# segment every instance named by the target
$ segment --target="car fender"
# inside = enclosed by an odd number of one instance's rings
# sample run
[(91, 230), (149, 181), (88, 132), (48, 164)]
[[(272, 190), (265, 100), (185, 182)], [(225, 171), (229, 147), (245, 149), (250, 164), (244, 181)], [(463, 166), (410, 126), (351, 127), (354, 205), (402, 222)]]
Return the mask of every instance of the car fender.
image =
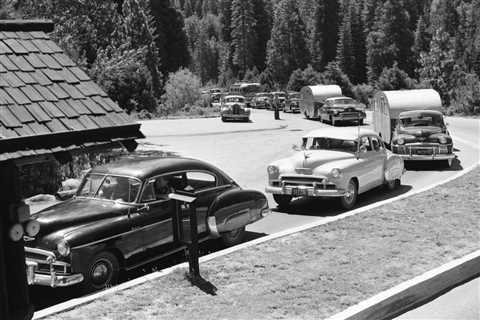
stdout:
[(405, 170), (404, 169), (404, 162), (402, 158), (395, 154), (389, 151), (387, 151), (387, 153), (385, 163), (385, 171), (384, 173), (385, 181), (392, 181), (397, 179), (401, 179), (402, 176)]
[(218, 237), (221, 233), (231, 231), (245, 226), (262, 218), (268, 210), (268, 202), (264, 194), (258, 191), (254, 190), (233, 189), (225, 192), (216, 198), (210, 207), (207, 220), (208, 226), (211, 236)]

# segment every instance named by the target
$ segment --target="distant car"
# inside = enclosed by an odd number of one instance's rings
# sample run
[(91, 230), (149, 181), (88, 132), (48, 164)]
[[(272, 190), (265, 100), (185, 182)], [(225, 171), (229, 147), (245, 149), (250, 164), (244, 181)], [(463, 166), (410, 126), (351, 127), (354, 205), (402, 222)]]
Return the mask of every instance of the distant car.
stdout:
[(289, 92), (287, 98), (284, 109), (284, 112), (290, 112), (295, 113), (300, 112), (300, 106), (301, 96), (299, 92)]
[(245, 97), (238, 95), (228, 95), (223, 98), (221, 104), (221, 121), (234, 120), (249, 121), (251, 112), (249, 108), (247, 108), (246, 104)]
[(275, 106), (278, 106), (278, 110), (280, 110), (280, 111), (284, 109), (287, 98), (287, 93), (282, 91), (273, 91), (275, 92), (271, 92), (272, 96), (272, 109), (275, 109)]
[(220, 107), (222, 97), (226, 94), (219, 92), (215, 93), (212, 93), (210, 96), (210, 107)]
[(35, 265), (34, 271), (28, 278), (30, 284), (57, 287), (68, 286), (78, 283), (87, 291), (97, 290), (116, 283), (120, 270), (129, 270), (184, 249), (181, 235), (189, 235), (189, 209), (182, 205), (177, 207), (175, 200), (170, 199), (169, 194), (176, 193), (196, 198), (199, 240), (203, 241), (212, 238), (221, 238), (226, 246), (239, 244), (245, 236), (245, 226), (260, 219), (269, 212), (267, 199), (261, 192), (243, 189), (221, 170), (203, 161), (186, 158), (142, 158), (127, 160), (94, 168), (84, 177), (75, 197), (41, 211), (32, 217), (40, 223), (40, 231), (35, 238), (25, 238), (26, 265)]
[(270, 93), (266, 93), (265, 92), (261, 93), (257, 93), (252, 99), (251, 104), (252, 108), (263, 109), (269, 109), (272, 103), (272, 97)]
[(343, 208), (350, 209), (354, 207), (358, 195), (371, 189), (385, 184), (391, 189), (396, 188), (399, 184), (404, 171), (404, 163), (402, 158), (388, 151), (380, 137), (373, 131), (362, 128), (344, 127), (342, 128), (324, 128), (313, 131), (303, 137), (302, 147), (297, 147), (297, 152), (293, 156), (273, 162), (268, 167), (268, 184), (266, 191), (273, 194), (273, 198), (280, 207), (287, 207), (293, 198), (300, 197), (338, 197)]
[(319, 116), (321, 121), (324, 122), (326, 121), (330, 123), (334, 126), (340, 122), (344, 122), (355, 123), (360, 125), (363, 124), (366, 115), (364, 111), (364, 105), (349, 97), (341, 96), (335, 97), (327, 98), (323, 106), (319, 110)]

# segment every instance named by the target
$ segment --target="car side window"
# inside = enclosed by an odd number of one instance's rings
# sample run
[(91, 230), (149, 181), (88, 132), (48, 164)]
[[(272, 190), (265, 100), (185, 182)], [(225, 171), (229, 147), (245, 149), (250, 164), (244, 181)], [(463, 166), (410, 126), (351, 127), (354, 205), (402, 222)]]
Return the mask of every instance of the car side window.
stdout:
[(380, 151), (382, 147), (380, 142), (378, 138), (373, 136), (371, 138), (372, 149), (375, 151)]
[(183, 190), (190, 192), (195, 192), (210, 188), (217, 186), (217, 181), (216, 176), (210, 173), (197, 171), (191, 171), (186, 173), (186, 184), (187, 184)]
[(366, 150), (363, 152), (372, 151), (372, 147), (369, 140), (368, 136), (362, 136), (360, 140), (360, 148)]
[(151, 202), (156, 200), (155, 195), (154, 188), (154, 184), (155, 180), (151, 179), (153, 180), (149, 180), (146, 184), (140, 202), (144, 203), (147, 202)]

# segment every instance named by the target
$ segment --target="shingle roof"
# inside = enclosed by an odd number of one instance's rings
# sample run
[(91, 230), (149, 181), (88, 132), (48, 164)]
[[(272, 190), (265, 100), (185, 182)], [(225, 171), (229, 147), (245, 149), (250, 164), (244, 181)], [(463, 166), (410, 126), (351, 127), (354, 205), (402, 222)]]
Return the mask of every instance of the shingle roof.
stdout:
[[(12, 144), (6, 144), (7, 141), (22, 140), (39, 135), (53, 135), (63, 138), (63, 148), (69, 149), (65, 144), (81, 145), (85, 142), (96, 144), (116, 140), (142, 138), (143, 136), (139, 130), (139, 124), (134, 123), (126, 113), (65, 54), (61, 48), (50, 39), (47, 33), (53, 28), (53, 24), (36, 21), (5, 21), (0, 21), (0, 155), (0, 159), (21, 157), (10, 154), (20, 150), (12, 150)], [(36, 152), (33, 147), (25, 144), (15, 144), (24, 153), (31, 155)], [(90, 134), (99, 131), (104, 131), (100, 136)]]

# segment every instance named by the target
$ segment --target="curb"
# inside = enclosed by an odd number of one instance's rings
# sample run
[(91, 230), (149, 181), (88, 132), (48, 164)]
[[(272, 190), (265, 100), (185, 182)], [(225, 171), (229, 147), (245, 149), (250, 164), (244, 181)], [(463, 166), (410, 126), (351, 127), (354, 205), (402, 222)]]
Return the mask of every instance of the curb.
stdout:
[(354, 320), (367, 319), (371, 320), (390, 319), (421, 305), (431, 300), (454, 287), (480, 275), (480, 250), (477, 251), (432, 270), (378, 294), (327, 319), (328, 320)]
[(268, 128), (251, 129), (243, 130), (222, 131), (216, 132), (191, 133), (189, 134), (176, 134), (154, 135), (149, 135), (149, 138), (156, 137), (183, 137), (198, 136), (219, 135), (227, 134), (242, 133), (252, 132), (271, 131), (280, 130), (284, 129), (288, 127), (288, 125), (280, 125), (280, 126)]

